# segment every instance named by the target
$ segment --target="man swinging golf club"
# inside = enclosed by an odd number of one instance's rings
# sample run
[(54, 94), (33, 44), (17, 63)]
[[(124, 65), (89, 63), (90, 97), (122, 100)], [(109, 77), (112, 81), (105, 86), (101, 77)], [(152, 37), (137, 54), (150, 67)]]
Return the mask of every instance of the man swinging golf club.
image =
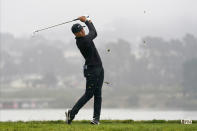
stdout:
[(78, 18), (78, 19), (86, 24), (89, 30), (89, 32), (86, 36), (85, 31), (81, 25), (77, 23), (73, 25), (71, 29), (75, 36), (77, 46), (79, 49), (85, 60), (85, 64), (83, 68), (84, 70), (84, 76), (86, 79), (86, 89), (84, 94), (77, 102), (73, 107), (72, 109), (67, 109), (66, 113), (65, 111), (66, 117), (66, 122), (70, 125), (75, 116), (82, 107), (94, 96), (94, 108), (93, 119), (90, 124), (99, 124), (101, 108), (102, 98), (102, 88), (104, 76), (104, 70), (103, 68), (101, 59), (95, 46), (93, 40), (96, 38), (97, 34), (96, 30), (93, 24), (90, 19), (88, 19), (84, 16), (82, 16)]

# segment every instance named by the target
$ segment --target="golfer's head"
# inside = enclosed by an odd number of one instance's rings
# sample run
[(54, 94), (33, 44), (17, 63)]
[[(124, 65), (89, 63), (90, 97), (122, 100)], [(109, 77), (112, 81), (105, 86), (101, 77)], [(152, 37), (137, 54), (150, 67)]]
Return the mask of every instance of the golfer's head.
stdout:
[(71, 29), (73, 33), (76, 37), (84, 37), (85, 35), (85, 30), (82, 28), (85, 26), (81, 26), (81, 25), (77, 23), (78, 24), (74, 24)]

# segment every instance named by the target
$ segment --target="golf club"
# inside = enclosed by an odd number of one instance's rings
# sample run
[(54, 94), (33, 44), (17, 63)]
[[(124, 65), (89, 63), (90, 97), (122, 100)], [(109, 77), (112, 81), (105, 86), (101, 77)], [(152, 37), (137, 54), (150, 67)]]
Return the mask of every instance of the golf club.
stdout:
[[(77, 17), (76, 19), (69, 21), (58, 24), (44, 28), (34, 31), (33, 34), (37, 33), (41, 31), (42, 31), (55, 27), (69, 23), (75, 21), (79, 20)], [(84, 16), (87, 18), (89, 18), (89, 16)]]

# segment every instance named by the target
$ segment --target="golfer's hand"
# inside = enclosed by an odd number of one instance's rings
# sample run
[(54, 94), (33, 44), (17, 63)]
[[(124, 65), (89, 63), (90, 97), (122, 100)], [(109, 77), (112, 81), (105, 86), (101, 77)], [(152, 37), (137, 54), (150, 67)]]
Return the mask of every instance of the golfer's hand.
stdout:
[(86, 21), (86, 17), (84, 16), (82, 16), (78, 18), (81, 22), (85, 22)]

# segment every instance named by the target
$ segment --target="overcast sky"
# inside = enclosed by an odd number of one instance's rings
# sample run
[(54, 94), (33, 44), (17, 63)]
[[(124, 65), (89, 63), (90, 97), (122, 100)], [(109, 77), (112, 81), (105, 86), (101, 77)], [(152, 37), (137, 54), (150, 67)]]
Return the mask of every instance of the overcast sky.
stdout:
[[(89, 14), (92, 18), (96, 26), (98, 31), (103, 31), (114, 30), (119, 29), (124, 25), (123, 31), (127, 29), (128, 25), (128, 29), (133, 29), (133, 33), (137, 32), (136, 36), (139, 35), (159, 35), (165, 37), (181, 37), (187, 33), (191, 33), (197, 36), (197, 7), (196, 9), (197, 1), (195, 0), (1, 0), (1, 32), (8, 32), (13, 34), (17, 36), (21, 36), (29, 34), (36, 29), (47, 26), (63, 22), (77, 17), (84, 14)], [(70, 25), (68, 25), (68, 29), (70, 32)], [(59, 26), (56, 30), (60, 29)]]

